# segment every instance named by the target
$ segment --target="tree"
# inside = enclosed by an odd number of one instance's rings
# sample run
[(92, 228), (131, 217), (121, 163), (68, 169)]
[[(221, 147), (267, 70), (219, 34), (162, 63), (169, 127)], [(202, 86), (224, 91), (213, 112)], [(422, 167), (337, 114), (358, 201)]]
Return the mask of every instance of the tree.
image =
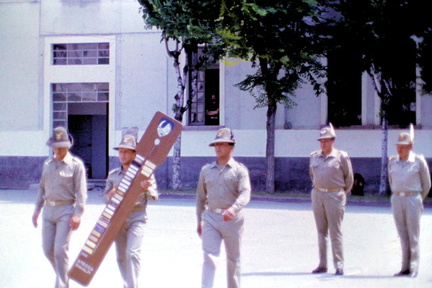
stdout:
[[(218, 10), (213, 9), (212, 3), (208, 1), (186, 0), (138, 0), (142, 7), (143, 17), (147, 28), (155, 27), (161, 30), (161, 41), (165, 42), (165, 45), (168, 55), (173, 58), (173, 62), (177, 77), (177, 92), (174, 97), (176, 102), (173, 106), (173, 111), (175, 114), (175, 119), (182, 122), (184, 112), (187, 111), (189, 103), (185, 98), (186, 85), (188, 80), (193, 82), (197, 77), (197, 70), (206, 65), (211, 59), (205, 57), (197, 61), (193, 61), (193, 57), (197, 55), (198, 44), (214, 43), (214, 22), (218, 15)], [(177, 190), (182, 188), (180, 175), (181, 167), (181, 134), (174, 145), (173, 154), (173, 174), (172, 189)], [(181, 69), (181, 61), (182, 51), (184, 51), (185, 63)], [(211, 48), (212, 53), (217, 57), (219, 49)], [(192, 85), (190, 93), (194, 94), (194, 88)]]
[[(411, 103), (415, 98), (414, 89), (416, 85), (415, 73), (416, 57), (416, 42), (413, 36), (422, 34), (426, 30), (427, 24), (423, 23), (419, 25), (418, 20), (421, 6), (420, 1), (410, 0), (373, 1), (369, 0), (357, 1), (342, 0), (336, 2), (335, 6), (332, 6), (339, 15), (338, 22), (334, 29), (335, 34), (340, 33), (351, 35), (351, 39), (357, 39), (357, 46), (361, 52), (363, 70), (367, 72), (373, 80), (375, 90), (381, 102), (382, 150), (381, 160), (380, 195), (385, 195), (388, 190), (388, 178), (387, 167), (388, 157), (387, 153), (388, 139), (388, 127), (389, 123), (403, 127), (416, 120), (409, 113)], [(344, 45), (336, 41), (332, 46)], [(426, 6), (422, 8), (427, 10)]]
[(322, 47), (320, 47), (323, 38), (317, 33), (319, 24), (325, 11), (320, 9), (316, 1), (298, 0), (289, 1), (283, 0), (268, 1), (264, 0), (246, 0), (242, 1), (226, 0), (222, 4), (219, 27), (219, 33), (225, 46), (227, 55), (241, 58), (250, 61), (256, 70), (255, 74), (246, 76), (246, 78), (237, 85), (241, 90), (248, 91), (255, 97), (257, 104), (255, 108), (267, 107), (267, 118), (266, 129), (267, 133), (266, 154), (267, 168), (266, 191), (271, 193), (275, 191), (274, 171), (275, 161), (274, 149), (275, 145), (275, 117), (278, 103), (282, 103), (290, 107), (295, 104), (291, 97), (295, 96), (295, 90), (301, 87), (306, 82), (312, 83), (317, 95), (322, 91), (319, 78), (324, 76), (322, 63), (319, 58)]

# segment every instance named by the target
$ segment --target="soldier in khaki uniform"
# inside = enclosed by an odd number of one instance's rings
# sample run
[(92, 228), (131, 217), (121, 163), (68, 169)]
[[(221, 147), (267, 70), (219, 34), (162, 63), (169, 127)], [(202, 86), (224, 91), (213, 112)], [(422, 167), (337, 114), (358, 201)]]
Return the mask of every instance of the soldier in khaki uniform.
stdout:
[(391, 201), (393, 214), (396, 226), (401, 243), (402, 251), (402, 270), (393, 276), (404, 276), (415, 277), (418, 275), (419, 261), (419, 244), (420, 220), (423, 210), (423, 201), (426, 197), (431, 187), (431, 182), (428, 165), (425, 159), (422, 155), (415, 154), (412, 150), (414, 137), (414, 130), (412, 125), (409, 133), (400, 133), (397, 144), (397, 155), (389, 157), (388, 170), (390, 187), (392, 191)]
[(44, 254), (48, 259), (53, 267), (56, 274), (56, 282), (55, 287), (60, 288), (69, 287), (69, 278), (67, 274), (69, 266), (68, 261), (68, 256), (69, 244), (72, 231), (78, 229), (84, 209), (84, 207), (87, 197), (87, 187), (84, 163), (77, 157), (71, 154), (69, 150), (72, 145), (71, 138), (64, 127), (58, 127), (54, 129), (53, 136), (48, 140), (47, 145), (52, 147), (55, 155), (46, 160), (44, 164), (35, 207), (32, 219), (33, 225), (37, 228), (39, 215), (43, 207), (42, 222), (42, 242)]
[(319, 252), (319, 266), (311, 272), (314, 273), (326, 273), (328, 268), (327, 265), (327, 242), (328, 232), (330, 235), (334, 266), (336, 270), (335, 275), (343, 275), (344, 262), (343, 251), (343, 238), (341, 229), (341, 225), (345, 211), (346, 197), (353, 185), (353, 175), (351, 162), (347, 153), (333, 147), (336, 136), (335, 132), (331, 124), (329, 127), (322, 128), (318, 140), (322, 149), (311, 153), (309, 171), (313, 186), (312, 192), (312, 206), (318, 234)]
[[(147, 220), (146, 208), (148, 199), (157, 200), (158, 196), (156, 181), (153, 174), (150, 179), (141, 182), (142, 193), (135, 205), (131, 213), (121, 228), (115, 240), (117, 260), (119, 268), (124, 284), (124, 288), (137, 288), (138, 284), (140, 268), (140, 256), (145, 227)], [(109, 174), (106, 180), (106, 185), (103, 193), (104, 197), (104, 202), (108, 203), (115, 194), (117, 188), (136, 155), (136, 135), (125, 134), (122, 139), (120, 144), (115, 148), (119, 153), (119, 159), (121, 166), (112, 170)]]
[(232, 131), (228, 128), (220, 128), (214, 141), (208, 146), (214, 146), (217, 157), (217, 160), (213, 163), (205, 165), (201, 170), (197, 189), (196, 208), (197, 222), (198, 220), (197, 233), (202, 239), (202, 247), (204, 256), (204, 260), (202, 272), (202, 288), (213, 287), (216, 265), (216, 259), (220, 255), (221, 243), (223, 239), (227, 256), (227, 288), (236, 288), (240, 287), (240, 258), (241, 240), (243, 232), (244, 219), (242, 212), (242, 208), (249, 203), (251, 194), (251, 187), (248, 169), (243, 165), (235, 161), (232, 157), (235, 141)]

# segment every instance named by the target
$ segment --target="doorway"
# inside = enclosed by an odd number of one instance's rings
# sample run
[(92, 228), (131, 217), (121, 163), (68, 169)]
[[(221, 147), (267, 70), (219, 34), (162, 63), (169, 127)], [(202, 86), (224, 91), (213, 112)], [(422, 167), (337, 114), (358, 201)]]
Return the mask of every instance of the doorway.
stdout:
[(105, 179), (107, 175), (108, 165), (108, 150), (107, 145), (108, 133), (107, 129), (108, 125), (107, 109), (109, 105), (106, 103), (69, 103), (68, 128), (74, 139), (74, 143), (71, 149), (71, 152), (82, 159), (86, 167), (87, 177), (89, 179)]

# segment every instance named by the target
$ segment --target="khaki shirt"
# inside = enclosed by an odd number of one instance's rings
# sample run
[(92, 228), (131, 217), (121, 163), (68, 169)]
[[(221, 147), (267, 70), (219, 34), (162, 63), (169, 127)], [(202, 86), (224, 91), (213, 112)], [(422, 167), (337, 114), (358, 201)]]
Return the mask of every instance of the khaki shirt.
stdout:
[[(105, 188), (103, 194), (103, 198), (105, 203), (107, 203), (111, 200), (108, 196), (109, 192), (114, 188), (115, 190), (127, 172), (121, 169), (123, 168), (121, 167), (111, 170), (107, 178)], [(147, 199), (158, 200), (158, 193), (156, 181), (153, 173), (150, 178), (151, 184), (147, 191), (143, 191), (140, 196), (135, 205), (135, 207), (141, 207), (145, 211), (147, 204)]]
[(422, 195), (423, 199), (427, 196), (431, 187), (431, 180), (428, 165), (423, 155), (418, 155), (410, 151), (407, 161), (401, 160), (398, 155), (389, 157), (388, 170), (390, 187), (393, 192), (397, 191), (400, 192), (411, 192), (409, 191), (420, 192)]
[(78, 157), (74, 156), (68, 152), (66, 156), (62, 161), (58, 161), (53, 157), (48, 158), (44, 163), (41, 179), (38, 190), (38, 194), (35, 207), (35, 212), (39, 213), (44, 205), (46, 200), (53, 201), (62, 201), (75, 200), (75, 216), (81, 216), (84, 210), (84, 206), (87, 199), (87, 184), (84, 164)]
[(347, 194), (350, 192), (353, 185), (353, 172), (350, 158), (346, 152), (333, 148), (329, 155), (324, 155), (321, 150), (312, 152), (310, 156), (310, 160), (309, 173), (312, 181), (313, 187), (317, 186), (325, 189), (338, 188), (343, 188)]
[(225, 209), (232, 208), (236, 214), (246, 205), (249, 203), (251, 195), (251, 187), (248, 169), (242, 164), (231, 158), (227, 164), (221, 171), (216, 162), (206, 165), (201, 169), (197, 188), (196, 211), (198, 223), (201, 222), (202, 213), (207, 209)]

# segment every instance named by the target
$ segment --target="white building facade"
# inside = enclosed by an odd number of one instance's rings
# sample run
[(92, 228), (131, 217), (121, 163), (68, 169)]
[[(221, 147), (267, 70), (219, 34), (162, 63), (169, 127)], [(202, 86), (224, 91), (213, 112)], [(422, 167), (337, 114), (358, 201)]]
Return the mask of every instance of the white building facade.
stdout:
[[(73, 151), (85, 161), (90, 179), (104, 179), (110, 169), (118, 165), (116, 151), (112, 149), (120, 141), (123, 127), (138, 127), (140, 137), (156, 111), (161, 111), (171, 116), (177, 85), (172, 59), (168, 57), (164, 46), (160, 41), (160, 31), (146, 29), (136, 0), (68, 0), (12, 1), (0, 0), (0, 18), (1, 28), (0, 54), (2, 61), (0, 73), (0, 179), (0, 188), (24, 188), (39, 181), (43, 161), (53, 152), (45, 144), (56, 125), (66, 125), (75, 139)], [(232, 128), (237, 140), (234, 156), (250, 168), (254, 191), (263, 190), (265, 178), (266, 124), (266, 109), (254, 109), (255, 101), (253, 97), (233, 86), (251, 72), (250, 63), (244, 62), (231, 67), (220, 63), (202, 75), (202, 90), (186, 113), (182, 135), (182, 179), (184, 189), (195, 189), (201, 166), (214, 159), (214, 150), (207, 144), (214, 138), (217, 129), (224, 126)], [(308, 174), (309, 153), (320, 148), (317, 139), (321, 127), (329, 122), (329, 101), (326, 95), (317, 96), (307, 84), (299, 90), (294, 100), (298, 105), (291, 109), (280, 106), (277, 112), (276, 129), (276, 188), (278, 192), (308, 192), (311, 185)], [(359, 81), (361, 89), (358, 124), (337, 129), (336, 147), (348, 152), (353, 162), (354, 170), (365, 178), (367, 193), (373, 194), (377, 192), (380, 170), (381, 146), (381, 134), (379, 114), (379, 99), (375, 94), (371, 80), (364, 74)], [(425, 155), (430, 164), (432, 160), (432, 96), (417, 93), (411, 108), (416, 126), (415, 151)], [(156, 175), (161, 189), (170, 188), (171, 170), (171, 157), (157, 169)], [(203, 118), (211, 104), (208, 99), (214, 94), (220, 111), (215, 123)], [(390, 128), (388, 153), (394, 155), (396, 138), (402, 129)]]

